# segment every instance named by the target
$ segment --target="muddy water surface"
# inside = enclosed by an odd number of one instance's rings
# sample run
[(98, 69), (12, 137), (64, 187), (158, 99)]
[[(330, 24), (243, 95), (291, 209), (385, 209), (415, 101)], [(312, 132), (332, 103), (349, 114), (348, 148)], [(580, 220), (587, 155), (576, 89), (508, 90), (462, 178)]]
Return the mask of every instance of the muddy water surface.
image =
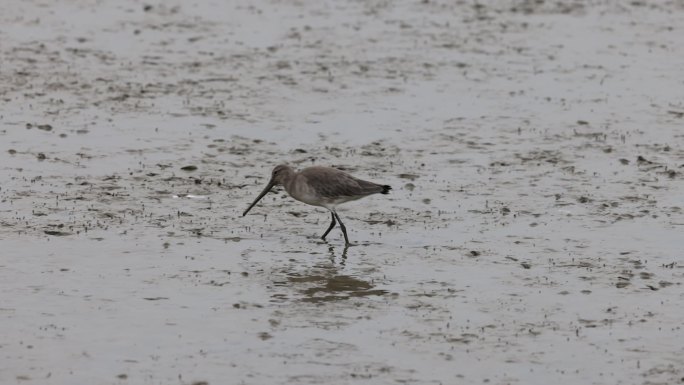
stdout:
[[(444, 2), (432, 1), (303, 3), (294, 1), (202, 2), (75, 1), (59, 5), (33, 1), (10, 1), (0, 14), (0, 246), (0, 382), (54, 384), (95, 383), (208, 384), (480, 384), (672, 384), (684, 379), (683, 309), (684, 101), (681, 54), (684, 50), (684, 7), (668, 2), (603, 2), (560, 4), (540, 2)], [(326, 211), (295, 202), (280, 189), (269, 195), (244, 219), (241, 213), (266, 184), (272, 167), (283, 161), (300, 168), (314, 164), (340, 167), (359, 177), (393, 185), (393, 193), (347, 204), (339, 210), (355, 245), (347, 249), (337, 229), (324, 241), (318, 239), (330, 221)]]

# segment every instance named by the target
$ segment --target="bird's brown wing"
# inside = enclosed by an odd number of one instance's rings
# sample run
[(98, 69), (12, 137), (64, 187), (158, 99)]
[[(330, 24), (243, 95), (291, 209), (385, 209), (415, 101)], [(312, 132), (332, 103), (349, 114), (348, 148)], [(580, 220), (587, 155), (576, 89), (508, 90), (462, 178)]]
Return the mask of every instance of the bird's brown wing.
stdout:
[(355, 178), (348, 174), (339, 170), (327, 168), (322, 168), (309, 173), (305, 173), (309, 184), (316, 192), (320, 196), (332, 199), (346, 197), (360, 197), (384, 191), (381, 185)]

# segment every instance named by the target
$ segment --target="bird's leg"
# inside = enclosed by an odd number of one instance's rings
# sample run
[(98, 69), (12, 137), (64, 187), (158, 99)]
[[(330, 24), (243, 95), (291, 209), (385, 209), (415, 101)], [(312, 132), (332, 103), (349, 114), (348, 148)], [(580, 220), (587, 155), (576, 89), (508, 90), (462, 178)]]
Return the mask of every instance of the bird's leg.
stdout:
[(347, 234), (346, 229), (338, 214), (334, 211), (333, 210), (333, 214), (339, 223), (341, 229), (343, 233), (345, 240), (345, 244), (346, 246), (350, 245)]
[(332, 221), (329, 227), (326, 231), (321, 238), (324, 241), (329, 232), (333, 229), (336, 224), (336, 221), (335, 216), (331, 210), (331, 213)]

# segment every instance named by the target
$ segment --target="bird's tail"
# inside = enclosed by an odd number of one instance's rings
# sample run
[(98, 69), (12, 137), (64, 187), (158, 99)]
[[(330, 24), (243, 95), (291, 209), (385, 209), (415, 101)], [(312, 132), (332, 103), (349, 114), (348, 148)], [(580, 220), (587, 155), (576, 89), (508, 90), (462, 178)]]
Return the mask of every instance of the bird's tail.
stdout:
[(391, 186), (387, 185), (383, 185), (382, 187), (381, 185), (382, 189), (381, 194), (388, 194), (391, 189), (392, 189)]

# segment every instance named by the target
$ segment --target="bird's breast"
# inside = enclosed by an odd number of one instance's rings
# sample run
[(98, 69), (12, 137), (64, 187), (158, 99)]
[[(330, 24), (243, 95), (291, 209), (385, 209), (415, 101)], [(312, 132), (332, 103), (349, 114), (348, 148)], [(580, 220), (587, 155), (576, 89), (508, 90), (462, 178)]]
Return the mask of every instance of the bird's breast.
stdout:
[(315, 190), (308, 184), (306, 178), (299, 176), (293, 180), (285, 186), (286, 190), (291, 197), (297, 200), (310, 205), (321, 206), (325, 206), (326, 203), (324, 198), (317, 194)]

